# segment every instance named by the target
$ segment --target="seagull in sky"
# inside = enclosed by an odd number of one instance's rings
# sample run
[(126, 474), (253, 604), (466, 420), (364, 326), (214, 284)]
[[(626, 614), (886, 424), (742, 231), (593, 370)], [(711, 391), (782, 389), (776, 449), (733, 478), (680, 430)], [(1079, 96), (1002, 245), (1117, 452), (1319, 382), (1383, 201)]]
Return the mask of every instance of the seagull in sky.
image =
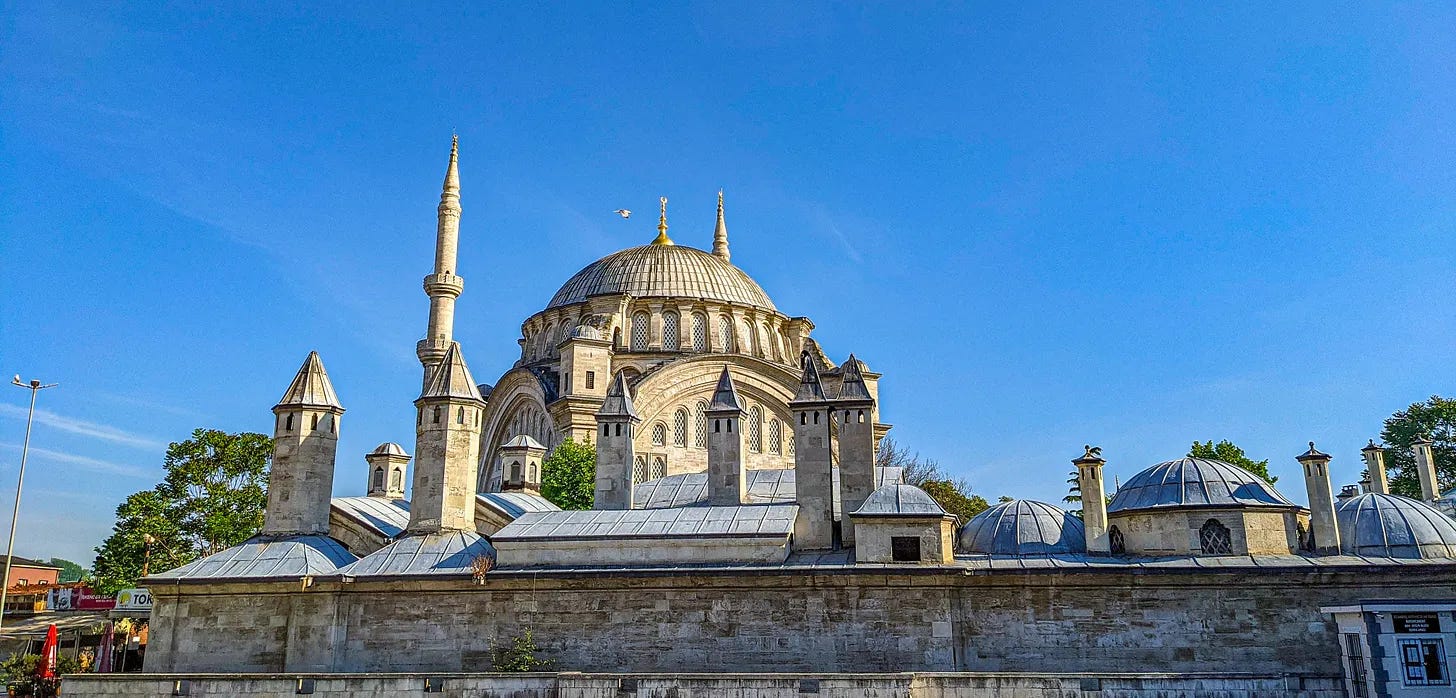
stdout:
[(624, 219), (628, 219), (631, 215), (631, 211), (626, 209), (618, 209), (613, 212), (620, 216)]

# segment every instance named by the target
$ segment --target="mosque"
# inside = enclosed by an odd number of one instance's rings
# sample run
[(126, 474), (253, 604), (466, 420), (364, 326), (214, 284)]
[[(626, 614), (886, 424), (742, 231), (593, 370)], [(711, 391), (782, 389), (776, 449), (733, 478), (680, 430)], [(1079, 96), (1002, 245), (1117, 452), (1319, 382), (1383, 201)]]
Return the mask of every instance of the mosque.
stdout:
[[(345, 410), (318, 354), (310, 354), (274, 408), (275, 450), (264, 531), (237, 547), (143, 580), (154, 596), (148, 671), (297, 673), (489, 671), (490, 649), (529, 629), (561, 670), (645, 672), (993, 672), (1283, 677), (1291, 695), (1404, 695), (1419, 686), (1450, 686), (1449, 667), (1456, 663), (1456, 519), (1440, 511), (1431, 444), (1414, 447), (1425, 501), (1389, 494), (1380, 445), (1362, 450), (1370, 483), (1335, 494), (1325, 455), (1312, 443), (1299, 455), (1308, 504), (1297, 504), (1264, 480), (1228, 462), (1183, 457), (1150, 466), (1107, 495), (1101, 449), (1087, 446), (1073, 459), (1085, 506), (1079, 517), (1042, 501), (1012, 500), (962, 522), (874, 456), (890, 427), (879, 415), (879, 374), (842, 348), (833, 354), (811, 337), (813, 321), (784, 313), (732, 259), (721, 193), (710, 252), (679, 244), (669, 236), (665, 198), (655, 240), (590, 262), (521, 326), (519, 359), (492, 384), (477, 383), (453, 334), (454, 309), (466, 286), (456, 263), (461, 215), (457, 144), (452, 146), (438, 213), (435, 262), (423, 285), (430, 302), (412, 451), (388, 441), (362, 457), (366, 496), (332, 498), (338, 431)], [(567, 438), (597, 451), (594, 509), (564, 512), (540, 495), (542, 461)]]

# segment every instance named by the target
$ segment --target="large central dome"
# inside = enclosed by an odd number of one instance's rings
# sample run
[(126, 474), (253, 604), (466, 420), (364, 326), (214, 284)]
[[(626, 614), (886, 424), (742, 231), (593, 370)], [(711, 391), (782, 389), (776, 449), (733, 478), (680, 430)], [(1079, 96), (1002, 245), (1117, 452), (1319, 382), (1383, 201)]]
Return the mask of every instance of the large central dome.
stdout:
[(743, 271), (722, 259), (704, 251), (679, 245), (650, 244), (613, 253), (590, 264), (570, 278), (552, 298), (547, 309), (582, 302), (593, 296), (627, 294), (636, 298), (672, 297), (736, 303), (775, 311), (775, 306), (763, 290)]

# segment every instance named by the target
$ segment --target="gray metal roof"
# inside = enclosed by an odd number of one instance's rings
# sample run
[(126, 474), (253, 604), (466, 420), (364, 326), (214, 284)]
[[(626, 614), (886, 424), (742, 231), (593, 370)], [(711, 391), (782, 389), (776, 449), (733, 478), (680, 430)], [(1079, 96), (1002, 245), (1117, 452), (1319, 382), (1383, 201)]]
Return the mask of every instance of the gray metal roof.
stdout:
[(317, 352), (312, 350), (276, 406), (317, 406), (343, 409)]
[[(634, 507), (641, 509), (655, 509), (704, 505), (707, 501), (707, 474), (702, 472), (671, 475), (634, 485)], [(746, 471), (747, 479), (746, 488), (747, 502), (753, 504), (787, 504), (796, 502), (796, 476), (794, 468), (782, 469), (751, 469)], [(901, 481), (902, 468), (877, 468), (877, 486)], [(832, 468), (832, 477), (837, 492), (839, 468)], [(840, 514), (837, 497), (834, 504), (836, 517)]]
[(400, 534), (408, 525), (410, 514), (410, 502), (406, 499), (392, 499), (381, 497), (355, 496), (353, 497), (336, 497), (331, 500), (332, 508), (345, 516), (371, 528), (384, 537), (391, 538)]
[(639, 419), (633, 403), (630, 387), (626, 384), (626, 371), (618, 371), (613, 378), (602, 405), (596, 413), (598, 417), (608, 416), (627, 417), (635, 420)]
[(514, 519), (527, 512), (561, 511), (559, 507), (539, 495), (523, 492), (514, 491), (504, 492), (477, 493), (477, 499), (510, 518)]
[(869, 495), (861, 506), (850, 514), (857, 516), (912, 517), (943, 516), (947, 513), (932, 497), (918, 487), (906, 484), (893, 483), (880, 486)]
[(338, 571), (341, 575), (356, 577), (410, 575), (446, 575), (473, 574), (472, 564), (481, 556), (494, 560), (496, 552), (489, 541), (472, 531), (453, 531), (421, 535), (410, 535), (397, 539), (381, 549)]
[(495, 541), (518, 540), (552, 540), (677, 537), (693, 538), (732, 537), (774, 537), (791, 535), (798, 506), (790, 504), (696, 507), (653, 509), (532, 512), (524, 514), (493, 536)]
[(521, 434), (512, 438), (501, 445), (501, 448), (525, 448), (545, 450), (546, 447), (529, 435)]
[(839, 367), (843, 377), (839, 396), (840, 400), (855, 400), (866, 401), (872, 399), (864, 380), (862, 372), (863, 362), (860, 361), (851, 353), (848, 360)]
[(742, 403), (738, 396), (727, 365), (724, 365), (710, 403), (706, 409), (708, 413), (728, 411), (743, 411)]
[(551, 299), (547, 309), (582, 302), (593, 296), (626, 294), (635, 298), (668, 297), (723, 301), (774, 310), (774, 305), (758, 284), (741, 270), (724, 260), (701, 250), (679, 245), (647, 245), (618, 251), (591, 263), (568, 280)]
[(1261, 478), (1237, 466), (1221, 461), (1197, 458), (1184, 458), (1154, 465), (1135, 475), (1119, 488), (1108, 506), (1108, 512), (1125, 511), (1152, 508), (1220, 506), (1293, 508), (1297, 507)]
[(329, 574), (357, 559), (340, 544), (326, 536), (301, 536), (271, 537), (259, 536), (210, 556), (167, 571), (149, 575), (146, 580), (200, 580), (282, 578)]
[(966, 552), (996, 555), (1043, 555), (1077, 553), (1085, 552), (1085, 529), (1081, 520), (1056, 506), (1034, 500), (1015, 500), (998, 504), (975, 516), (963, 527), (959, 535), (959, 545)]
[(1336, 513), (1340, 536), (1341, 552), (1369, 557), (1416, 558), (1456, 558), (1456, 521), (1429, 505), (1403, 496), (1377, 493), (1365, 493), (1338, 503)]

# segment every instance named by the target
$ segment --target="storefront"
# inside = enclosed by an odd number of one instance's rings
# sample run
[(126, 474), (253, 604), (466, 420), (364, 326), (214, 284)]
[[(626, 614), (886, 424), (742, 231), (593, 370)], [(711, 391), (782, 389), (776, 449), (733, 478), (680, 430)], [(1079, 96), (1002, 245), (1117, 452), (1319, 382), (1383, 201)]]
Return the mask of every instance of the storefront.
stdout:
[(1371, 602), (1353, 606), (1323, 607), (1321, 611), (1333, 616), (1337, 624), (1348, 694), (1354, 698), (1390, 698), (1412, 696), (1453, 696), (1452, 668), (1456, 665), (1456, 602), (1420, 603), (1393, 603)]

